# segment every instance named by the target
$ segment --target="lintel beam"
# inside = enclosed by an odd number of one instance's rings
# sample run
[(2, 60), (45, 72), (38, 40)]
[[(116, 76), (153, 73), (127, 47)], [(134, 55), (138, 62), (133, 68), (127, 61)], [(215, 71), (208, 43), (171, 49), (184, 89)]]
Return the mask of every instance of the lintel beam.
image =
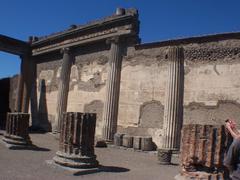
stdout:
[(2, 51), (13, 54), (18, 55), (23, 55), (29, 52), (30, 47), (28, 43), (20, 40), (16, 39), (0, 34), (0, 51)]

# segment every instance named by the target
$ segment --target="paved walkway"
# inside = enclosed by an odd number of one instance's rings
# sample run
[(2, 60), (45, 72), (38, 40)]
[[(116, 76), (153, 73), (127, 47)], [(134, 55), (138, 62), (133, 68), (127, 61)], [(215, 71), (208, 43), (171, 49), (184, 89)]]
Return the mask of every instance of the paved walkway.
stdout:
[[(179, 170), (180, 169), (178, 165), (163, 166), (158, 164), (156, 153), (133, 152), (135, 151), (109, 147), (111, 148), (95, 148), (97, 158), (101, 165), (99, 170), (87, 172), (75, 171), (70, 171), (51, 164), (51, 160), (58, 148), (58, 142), (53, 135), (48, 133), (44, 134), (30, 134), (33, 143), (39, 147), (37, 150), (9, 150), (0, 142), (0, 180), (73, 180), (77, 179), (100, 180), (168, 180), (172, 180)], [(177, 163), (177, 157), (172, 160)], [(0, 135), (0, 141), (2, 141), (2, 135)]]

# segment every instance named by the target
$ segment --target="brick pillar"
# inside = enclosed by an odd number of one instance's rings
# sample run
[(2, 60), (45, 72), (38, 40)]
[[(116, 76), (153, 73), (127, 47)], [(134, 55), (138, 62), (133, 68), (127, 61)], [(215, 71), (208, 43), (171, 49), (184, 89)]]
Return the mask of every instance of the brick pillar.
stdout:
[(69, 48), (63, 48), (61, 52), (63, 53), (62, 66), (61, 70), (59, 86), (58, 90), (57, 103), (56, 113), (55, 122), (53, 126), (53, 131), (55, 132), (59, 132), (60, 130), (60, 124), (62, 120), (62, 113), (67, 111), (67, 107), (68, 93), (69, 89), (70, 71), (71, 73), (72, 58), (70, 53)]
[[(174, 149), (174, 151), (179, 150), (180, 145), (181, 129), (183, 121), (183, 99), (184, 77), (184, 70), (183, 66), (184, 56), (183, 48), (179, 47), (170, 47), (168, 54), (169, 63), (168, 74), (168, 82), (166, 83), (164, 115), (163, 132), (163, 137), (162, 146), (159, 151), (162, 157), (168, 157), (164, 159), (159, 159), (161, 164), (169, 164), (171, 160), (171, 153)], [(165, 152), (166, 156), (163, 156)]]
[(29, 125), (29, 114), (25, 113), (20, 113), (16, 112), (18, 113), (8, 113), (7, 118), (6, 127), (6, 131), (4, 135), (3, 141), (6, 142), (7, 147), (11, 148), (12, 147), (23, 147), (31, 145), (31, 141), (29, 135), (28, 129)]
[(32, 78), (31, 73), (32, 67), (34, 63), (31, 60), (29, 55), (25, 55), (21, 56), (21, 64), (20, 73), (18, 81), (18, 93), (16, 101), (15, 109), (17, 112), (21, 112), (28, 113), (30, 96), (31, 92), (31, 82)]
[(98, 166), (98, 162), (94, 153), (94, 142), (96, 122), (96, 114), (86, 113), (70, 112), (66, 112), (68, 113), (63, 113), (63, 120), (61, 124), (59, 150), (56, 155), (53, 159), (57, 164), (64, 166), (75, 168), (93, 168)]
[(206, 180), (211, 179), (216, 180), (225, 179), (229, 179), (226, 169), (223, 164), (225, 154), (228, 148), (232, 141), (232, 139), (229, 135), (224, 126), (218, 125), (219, 126), (208, 125), (190, 124), (188, 125), (184, 125), (182, 130), (181, 153), (180, 163), (182, 167), (182, 170), (176, 179), (194, 179), (198, 177), (199, 179)]
[(111, 43), (111, 48), (110, 52), (109, 63), (108, 75), (106, 89), (106, 97), (104, 105), (103, 120), (104, 121), (103, 126), (103, 139), (107, 141), (113, 141), (114, 137), (115, 132), (116, 134), (117, 128), (118, 107), (119, 100), (120, 82), (121, 74), (122, 54), (121, 45), (120, 41), (118, 37), (116, 37), (107, 41)]

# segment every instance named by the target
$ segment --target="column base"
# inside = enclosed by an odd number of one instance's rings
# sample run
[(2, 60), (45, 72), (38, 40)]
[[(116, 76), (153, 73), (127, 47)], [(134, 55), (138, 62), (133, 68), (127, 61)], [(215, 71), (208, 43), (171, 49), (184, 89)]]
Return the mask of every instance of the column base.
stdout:
[(68, 154), (58, 151), (53, 159), (55, 163), (60, 165), (63, 166), (73, 168), (83, 169), (94, 168), (98, 167), (99, 163), (96, 159), (96, 157), (95, 155), (88, 157), (90, 156), (83, 156), (72, 154)]
[(159, 164), (166, 165), (167, 165), (171, 164), (172, 150), (164, 149), (158, 149), (158, 156)]
[(4, 135), (3, 139), (2, 139), (5, 144), (6, 147), (10, 149), (19, 149), (29, 147), (33, 146), (32, 145), (32, 143), (29, 137), (28, 138), (24, 138), (19, 136), (13, 135)]

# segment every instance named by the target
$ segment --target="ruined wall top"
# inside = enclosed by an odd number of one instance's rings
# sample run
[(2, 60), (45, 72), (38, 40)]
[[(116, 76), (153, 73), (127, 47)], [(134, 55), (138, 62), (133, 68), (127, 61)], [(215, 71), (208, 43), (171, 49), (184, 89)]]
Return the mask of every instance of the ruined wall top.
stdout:
[(136, 45), (136, 49), (144, 49), (160, 47), (169, 46), (174, 46), (185, 45), (193, 43), (197, 43), (197, 44), (210, 42), (214, 42), (226, 40), (233, 39), (240, 39), (240, 32), (232, 32), (230, 33), (225, 33), (215, 34), (196, 36), (183, 38), (179, 38), (167, 40), (156, 42), (145, 43)]

